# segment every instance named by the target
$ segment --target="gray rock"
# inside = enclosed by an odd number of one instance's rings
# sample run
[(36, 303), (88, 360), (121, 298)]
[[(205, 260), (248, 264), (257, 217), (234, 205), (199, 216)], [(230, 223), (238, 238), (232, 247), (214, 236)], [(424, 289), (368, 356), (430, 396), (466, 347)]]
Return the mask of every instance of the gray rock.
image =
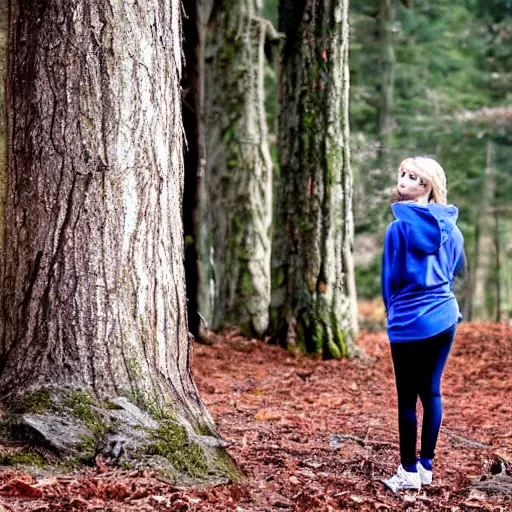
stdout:
[(116, 397), (110, 401), (122, 409), (114, 410), (116, 409), (110, 411), (111, 416), (118, 419), (124, 423), (133, 427), (142, 427), (152, 429), (158, 428), (158, 422), (145, 412), (124, 397)]
[(85, 439), (93, 437), (92, 431), (83, 424), (80, 420), (64, 415), (47, 412), (43, 414), (24, 414), (13, 418), (12, 428), (14, 436), (24, 440), (28, 440), (42, 445), (50, 446), (57, 450), (61, 457), (77, 456), (80, 452), (80, 446)]

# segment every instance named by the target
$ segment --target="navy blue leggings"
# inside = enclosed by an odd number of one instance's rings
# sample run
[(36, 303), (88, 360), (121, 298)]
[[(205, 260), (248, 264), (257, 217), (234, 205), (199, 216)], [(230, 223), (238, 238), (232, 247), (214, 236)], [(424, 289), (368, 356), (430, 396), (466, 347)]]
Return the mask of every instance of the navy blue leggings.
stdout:
[(433, 459), (442, 418), (441, 383), (442, 374), (455, 337), (456, 324), (443, 332), (430, 338), (406, 342), (399, 342), (391, 343), (391, 349), (395, 375), (398, 399), (398, 417), (401, 463), (408, 466), (416, 464), (417, 421), (416, 414), (417, 397), (420, 397), (424, 410), (422, 428), (420, 458)]

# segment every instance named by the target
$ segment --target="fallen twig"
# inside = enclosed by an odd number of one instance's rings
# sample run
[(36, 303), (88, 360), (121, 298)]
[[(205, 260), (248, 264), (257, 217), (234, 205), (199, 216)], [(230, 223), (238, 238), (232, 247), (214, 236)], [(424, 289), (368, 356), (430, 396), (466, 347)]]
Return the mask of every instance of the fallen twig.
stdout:
[(332, 436), (330, 442), (330, 446), (334, 449), (340, 449), (344, 441), (350, 440), (354, 441), (358, 443), (362, 446), (371, 445), (389, 446), (390, 447), (396, 448), (399, 446), (397, 444), (392, 442), (386, 441), (370, 440), (364, 439), (360, 437), (349, 434), (337, 434)]
[(443, 429), (443, 432), (453, 439), (462, 443), (466, 445), (474, 447), (474, 448), (487, 449), (491, 448), (491, 446), (475, 441), (468, 439), (465, 438), (446, 429)]

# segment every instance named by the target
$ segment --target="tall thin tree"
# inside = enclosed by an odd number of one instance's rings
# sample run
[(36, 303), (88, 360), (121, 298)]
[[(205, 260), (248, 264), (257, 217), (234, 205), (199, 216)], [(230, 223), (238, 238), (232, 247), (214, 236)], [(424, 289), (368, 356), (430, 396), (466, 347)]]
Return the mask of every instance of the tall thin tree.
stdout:
[(390, 176), (391, 154), (392, 148), (394, 119), (393, 118), (393, 103), (395, 80), (395, 74), (396, 60), (394, 46), (395, 0), (381, 0), (380, 4), (379, 19), (379, 35), (381, 51), (380, 62), (381, 73), (379, 116), (379, 138), (380, 142), (379, 159), (378, 164), (381, 170), (386, 176)]
[(488, 297), (491, 293), (491, 279), (492, 267), (495, 262), (496, 254), (496, 246), (495, 219), (492, 210), (496, 192), (495, 146), (491, 137), (486, 143), (486, 163), (482, 178), (481, 191), (481, 198), (474, 228), (474, 245), (470, 268), (471, 297), (466, 312), (466, 320), (477, 319), (489, 319), (495, 317), (488, 309)]
[(348, 0), (281, 0), (279, 7), (280, 31), (285, 32), (286, 42), (283, 49), (280, 88), (281, 109), (279, 119), (280, 176), (278, 204), (274, 233), (273, 270), (273, 335), (279, 341), (325, 357), (349, 356), (353, 354), (357, 324), (352, 247), (353, 243), (352, 176), (350, 164), (348, 95), (349, 87), (348, 52), (349, 48)]
[(210, 16), (214, 0), (187, 0), (183, 3), (184, 11), (183, 29), (184, 51), (183, 76), (182, 82), (183, 92), (182, 106), (185, 137), (185, 148), (184, 161), (185, 173), (183, 207), (183, 219), (185, 243), (185, 269), (187, 296), (187, 304), (189, 332), (198, 340), (202, 339), (202, 323), (200, 308), (200, 297), (207, 285), (203, 275), (201, 263), (201, 224), (200, 219), (202, 204), (205, 200), (204, 187), (205, 153), (204, 128), (204, 59), (206, 24)]

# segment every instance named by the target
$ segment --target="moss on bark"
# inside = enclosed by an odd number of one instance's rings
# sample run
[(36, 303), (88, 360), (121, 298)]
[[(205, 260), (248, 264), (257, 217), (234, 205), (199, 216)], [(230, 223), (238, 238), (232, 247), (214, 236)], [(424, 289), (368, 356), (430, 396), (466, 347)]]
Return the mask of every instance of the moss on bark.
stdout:
[[(4, 442), (19, 448), (0, 458), (0, 464), (29, 466), (38, 465), (57, 471), (78, 465), (91, 465), (98, 454), (102, 454), (107, 462), (124, 468), (142, 464), (158, 471), (167, 478), (179, 483), (187, 484), (223, 480), (228, 481), (239, 480), (241, 476), (230, 456), (225, 452), (223, 441), (219, 439), (210, 425), (202, 424), (192, 427), (171, 408), (149, 407), (150, 412), (144, 411), (123, 397), (100, 401), (90, 392), (71, 388), (67, 389), (42, 389), (33, 391), (22, 397), (12, 413), (7, 416), (0, 426), (1, 435)], [(41, 453), (34, 451), (35, 446)]]
[(270, 300), (270, 235), (272, 196), (272, 162), (269, 150), (264, 101), (264, 45), (270, 24), (260, 14), (260, 6), (250, 0), (230, 0), (214, 10), (210, 24), (215, 30), (208, 30), (206, 50), (210, 56), (205, 65), (206, 82), (212, 84), (205, 96), (206, 130), (209, 134), (206, 150), (205, 197), (203, 212), (205, 234), (199, 242), (204, 268), (210, 268), (213, 279), (202, 279), (210, 293), (202, 295), (200, 309), (205, 312), (207, 321), (215, 331), (229, 324), (239, 327), (245, 335), (262, 337), (268, 326), (268, 308)]
[[(351, 191), (352, 181), (349, 150), (349, 132), (346, 114), (348, 107), (348, 2), (341, 1), (331, 5), (321, 1), (307, 0), (301, 4), (300, 24), (288, 25), (287, 42), (284, 48), (280, 87), (283, 100), (279, 117), (280, 178), (278, 189), (278, 206), (275, 224), (281, 227), (274, 231), (273, 250), (273, 300), (271, 306), (271, 336), (281, 344), (294, 346), (309, 353), (327, 358), (339, 358), (353, 354), (357, 324), (353, 266), (349, 257), (353, 238)], [(298, 12), (299, 6), (292, 0), (282, 0), (289, 12)]]

